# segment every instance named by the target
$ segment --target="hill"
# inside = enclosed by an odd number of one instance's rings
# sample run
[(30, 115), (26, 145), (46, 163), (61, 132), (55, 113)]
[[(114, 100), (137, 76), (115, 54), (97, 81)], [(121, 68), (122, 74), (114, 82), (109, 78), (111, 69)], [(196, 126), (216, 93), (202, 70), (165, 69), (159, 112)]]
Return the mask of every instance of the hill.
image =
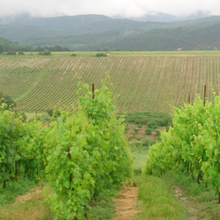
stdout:
[(18, 102), (19, 109), (26, 111), (45, 111), (55, 105), (66, 108), (75, 104), (77, 97), (76, 93), (78, 78), (82, 77), (82, 81), (90, 85), (94, 83), (96, 88), (100, 87), (101, 80), (105, 78), (107, 73), (110, 77), (113, 84), (109, 87), (116, 99), (115, 103), (118, 111), (167, 112), (171, 112), (172, 106), (179, 106), (188, 101), (188, 94), (193, 101), (197, 93), (203, 95), (203, 85), (207, 84), (207, 96), (210, 100), (212, 96), (212, 89), (219, 91), (220, 85), (219, 74), (220, 68), (219, 64), (220, 60), (220, 53), (214, 53), (210, 54), (204, 53), (195, 53), (187, 54), (174, 52), (176, 53), (154, 53), (150, 54), (144, 53), (132, 53), (128, 54), (116, 53), (110, 54), (106, 57), (94, 57), (95, 53), (83, 54), (79, 54), (75, 57), (70, 57), (71, 53), (64, 55), (60, 54), (48, 57), (32, 56), (14, 57), (0, 56), (0, 86), (3, 93), (9, 95)]
[(220, 23), (220, 16), (213, 16), (194, 20), (174, 22), (144, 22), (125, 19), (114, 19), (101, 15), (89, 15), (67, 16), (48, 18), (33, 18), (28, 15), (24, 15), (9, 19), (0, 19), (0, 36), (17, 42), (22, 45), (43, 46), (53, 46), (58, 45), (65, 46), (71, 49), (76, 50), (88, 51), (89, 50), (100, 50), (107, 47), (111, 50), (118, 47), (121, 50), (176, 50), (177, 46), (189, 50), (199, 49), (198, 50), (219, 48), (219, 41), (217, 37), (220, 33), (219, 25)]
[[(173, 51), (178, 49), (176, 48), (182, 48), (185, 50), (215, 50), (220, 49), (220, 37), (219, 39), (220, 31), (220, 23), (210, 26), (201, 28), (189, 27), (170, 28), (162, 29), (158, 29), (147, 31), (131, 36), (126, 36), (122, 39), (114, 40), (107, 42), (105, 42), (106, 47), (111, 48), (119, 48), (122, 50), (128, 50), (128, 47), (138, 51)], [(89, 47), (88, 49), (103, 48), (104, 44), (100, 42), (100, 43)]]

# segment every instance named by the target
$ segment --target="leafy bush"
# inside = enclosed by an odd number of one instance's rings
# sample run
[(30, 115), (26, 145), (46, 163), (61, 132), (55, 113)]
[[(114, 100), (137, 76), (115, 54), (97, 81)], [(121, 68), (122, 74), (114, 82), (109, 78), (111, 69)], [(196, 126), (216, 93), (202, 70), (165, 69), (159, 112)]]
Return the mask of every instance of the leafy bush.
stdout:
[(0, 90), (0, 105), (3, 103), (7, 104), (5, 105), (5, 109), (12, 108), (13, 108), (14, 102), (10, 96), (8, 95), (4, 95)]
[(27, 117), (25, 113), (23, 112), (19, 112), (18, 114), (20, 119), (25, 122), (27, 121)]
[(157, 119), (157, 124), (160, 126), (169, 126), (170, 123), (171, 125), (171, 117), (167, 116), (165, 116), (159, 119)]
[(155, 143), (155, 140), (146, 138), (144, 138), (141, 140), (142, 146), (143, 146), (147, 147)]
[(25, 55), (23, 51), (19, 51), (18, 54), (19, 55)]
[(78, 55), (74, 53), (70, 55), (72, 56), (73, 57), (77, 56)]
[(9, 55), (16, 55), (16, 52), (11, 50), (9, 50), (9, 52), (8, 50), (6, 54)]
[(0, 160), (0, 183), (2, 183), (4, 188), (6, 188), (6, 182), (13, 181), (20, 177), (25, 177), (27, 176), (32, 179), (36, 180), (37, 176), (39, 180), (39, 175), (44, 174), (44, 171), (46, 162), (46, 158), (48, 155), (48, 151), (45, 145), (46, 141), (44, 138), (47, 133), (47, 127), (43, 128), (40, 123), (35, 121), (31, 123), (25, 123), (16, 115), (12, 112), (8, 110), (4, 110), (4, 106), (2, 104), (0, 107), (0, 153), (1, 151)]
[(159, 130), (155, 130), (156, 134), (156, 136), (160, 136), (160, 131)]
[(40, 55), (51, 55), (51, 52), (48, 50), (46, 49), (42, 52), (37, 53)]
[(97, 52), (96, 57), (107, 57), (107, 54), (105, 53), (98, 53)]
[(139, 130), (140, 129), (134, 128), (134, 132), (137, 134)]
[(62, 111), (60, 117), (54, 118), (50, 125), (44, 125), (36, 117), (32, 122), (25, 123), (12, 112), (4, 109), (4, 105), (0, 106), (0, 181), (4, 189), (8, 181), (13, 181), (17, 178), (26, 176), (30, 178), (39, 180), (46, 173), (49, 184), (53, 190), (53, 194), (48, 197), (54, 215), (54, 219), (63, 219), (67, 220), (78, 219), (84, 219), (85, 213), (89, 210), (90, 202), (99, 196), (103, 192), (110, 189), (118, 188), (126, 179), (131, 177), (131, 158), (126, 137), (124, 133), (123, 118), (117, 118), (115, 114), (115, 107), (112, 103), (111, 94), (106, 85), (103, 85), (100, 90), (95, 90), (95, 99), (91, 99), (91, 93), (88, 85), (79, 83), (80, 88), (78, 92), (83, 91), (84, 93), (79, 99), (78, 112), (68, 112)]
[(51, 108), (52, 109), (47, 109), (47, 112), (50, 117), (54, 117), (55, 118), (61, 116), (61, 112), (57, 109)]
[(156, 121), (154, 120), (152, 120), (147, 123), (148, 127), (152, 129), (156, 129), (158, 126)]
[(135, 169), (133, 170), (135, 175), (139, 176), (140, 175), (142, 174), (142, 169), (140, 168)]
[(57, 121), (50, 124), (50, 129), (54, 131), (52, 134), (48, 133), (48, 138), (51, 142), (52, 148), (54, 149), (48, 159), (48, 164), (46, 168), (47, 176), (50, 185), (54, 192), (49, 198), (52, 210), (55, 214), (56, 218), (61, 218), (67, 220), (71, 220), (74, 218), (83, 219), (85, 213), (89, 208), (89, 201), (105, 190), (113, 187), (120, 186), (131, 174), (131, 159), (128, 150), (128, 146), (127, 139), (124, 133), (124, 127), (122, 124), (122, 119), (118, 119), (115, 115), (115, 107), (112, 103), (111, 94), (106, 85), (103, 85), (100, 90), (95, 90), (95, 99), (91, 99), (91, 93), (88, 85), (80, 83), (78, 93), (83, 89), (84, 95), (79, 98), (79, 109), (77, 113), (70, 113), (62, 111), (61, 117), (57, 118)]
[(142, 142), (140, 141), (131, 141), (130, 144), (131, 146), (140, 147), (142, 146)]
[(149, 128), (146, 128), (145, 131), (146, 135), (151, 135), (153, 130)]
[(129, 129), (128, 125), (126, 123), (125, 129), (125, 133), (127, 133)]

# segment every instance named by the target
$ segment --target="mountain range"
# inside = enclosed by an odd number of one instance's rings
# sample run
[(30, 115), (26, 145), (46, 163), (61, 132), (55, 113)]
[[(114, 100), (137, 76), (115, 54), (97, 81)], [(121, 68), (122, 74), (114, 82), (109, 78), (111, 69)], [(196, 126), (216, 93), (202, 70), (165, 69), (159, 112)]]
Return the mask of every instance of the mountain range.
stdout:
[(199, 12), (186, 17), (179, 18), (165, 13), (153, 13), (137, 18), (129, 18), (131, 19), (117, 17), (112, 18), (102, 15), (88, 15), (66, 16), (43, 18), (32, 17), (28, 14), (12, 17), (8, 17), (0, 18), (0, 36), (9, 40), (18, 42), (22, 46), (30, 45), (35, 47), (40, 46), (50, 46), (59, 45), (67, 47), (73, 50), (101, 50), (104, 48), (123, 50), (176, 50), (179, 46), (185, 50), (207, 50), (220, 49), (220, 16), (209, 16), (209, 13)]

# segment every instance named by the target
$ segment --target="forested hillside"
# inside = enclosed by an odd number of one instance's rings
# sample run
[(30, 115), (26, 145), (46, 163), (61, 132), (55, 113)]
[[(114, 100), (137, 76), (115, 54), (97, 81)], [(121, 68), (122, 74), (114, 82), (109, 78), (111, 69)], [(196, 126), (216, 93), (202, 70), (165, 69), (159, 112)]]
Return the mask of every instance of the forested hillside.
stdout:
[(75, 50), (80, 50), (84, 51), (91, 50), (101, 50), (106, 47), (112, 50), (116, 48), (122, 50), (175, 50), (179, 47), (181, 47), (185, 50), (209, 50), (220, 49), (220, 42), (218, 37), (220, 34), (220, 16), (215, 16), (188, 21), (174, 22), (144, 22), (125, 19), (114, 19), (101, 15), (88, 15), (68, 16), (49, 18), (34, 18), (27, 15), (16, 17), (13, 19), (0, 19), (0, 36), (15, 41), (24, 46), (30, 45), (33, 46), (51, 46), (60, 45)]

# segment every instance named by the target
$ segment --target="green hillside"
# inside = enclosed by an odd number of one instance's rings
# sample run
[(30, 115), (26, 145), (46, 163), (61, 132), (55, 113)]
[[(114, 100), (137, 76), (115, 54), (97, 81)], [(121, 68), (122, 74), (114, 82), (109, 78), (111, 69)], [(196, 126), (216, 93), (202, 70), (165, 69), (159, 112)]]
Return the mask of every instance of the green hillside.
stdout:
[(94, 83), (96, 88), (100, 88), (101, 80), (105, 78), (106, 74), (110, 76), (112, 84), (111, 89), (116, 99), (115, 103), (118, 111), (171, 112), (171, 106), (179, 106), (188, 101), (188, 94), (193, 101), (197, 93), (203, 95), (203, 84), (207, 85), (207, 95), (211, 100), (212, 94), (212, 89), (219, 91), (220, 54), (216, 53), (211, 54), (205, 53), (193, 53), (178, 53), (154, 53), (150, 54), (144, 53), (134, 54), (111, 54), (106, 57), (95, 57), (91, 53), (85, 56), (70, 57), (70, 52), (69, 56), (60, 54), (49, 57), (27, 56), (20, 58), (0, 56), (0, 87), (4, 94), (11, 95), (18, 103), (20, 109), (26, 111), (43, 111), (56, 105), (65, 108), (75, 104), (77, 97), (76, 93), (78, 78), (82, 77), (83, 82), (90, 84)]
[(65, 46), (71, 49), (76, 50), (88, 51), (89, 50), (101, 50), (107, 47), (111, 50), (115, 48), (122, 50), (128, 50), (132, 49), (136, 51), (141, 50), (159, 51), (164, 50), (176, 50), (179, 46), (187, 50), (207, 50), (220, 49), (218, 36), (220, 35), (220, 16), (215, 16), (188, 21), (170, 22), (143, 22), (126, 19), (114, 19), (101, 15), (79, 15), (77, 16), (68, 16), (49, 18), (33, 18), (29, 16), (18, 17), (7, 22), (0, 21), (0, 36), (15, 41), (24, 46), (26, 45), (37, 46), (53, 46), (58, 45)]
[[(127, 36), (123, 39), (106, 43), (106, 46), (110, 48), (119, 48), (122, 50), (127, 50), (127, 48), (131, 48), (138, 51), (173, 51), (178, 49), (176, 48), (183, 48), (183, 50), (211, 50), (220, 49), (220, 37), (219, 39), (220, 31), (220, 23), (211, 26), (200, 28), (201, 27), (194, 28), (196, 27), (184, 27), (164, 29), (158, 29), (147, 31), (131, 36)], [(100, 43), (93, 48), (103, 47), (104, 45)]]

